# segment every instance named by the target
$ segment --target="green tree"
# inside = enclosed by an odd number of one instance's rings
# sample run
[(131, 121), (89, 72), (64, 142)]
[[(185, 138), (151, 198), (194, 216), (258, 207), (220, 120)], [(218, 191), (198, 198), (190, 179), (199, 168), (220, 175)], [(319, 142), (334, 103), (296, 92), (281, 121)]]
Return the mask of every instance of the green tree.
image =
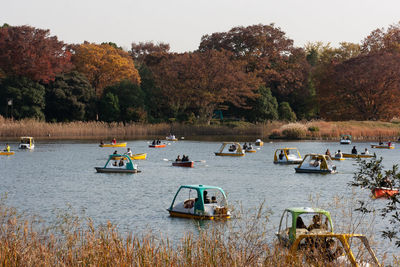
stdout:
[(56, 76), (55, 81), (49, 84), (46, 89), (46, 104), (45, 113), (47, 121), (68, 121), (81, 120), (94, 119), (95, 113), (94, 114), (95, 102), (95, 93), (86, 77), (80, 73), (75, 71), (70, 73)]
[(270, 89), (264, 86), (260, 86), (257, 92), (259, 96), (255, 100), (251, 99), (248, 101), (250, 107), (252, 107), (251, 111), (247, 111), (248, 115), (247, 117), (249, 121), (256, 122), (265, 122), (271, 120), (278, 120), (278, 104), (276, 98), (272, 94)]
[(133, 121), (144, 121), (146, 116), (144, 109), (144, 94), (139, 85), (132, 82), (127, 79), (112, 86), (107, 87), (103, 90), (105, 94), (110, 93), (117, 97), (120, 111), (120, 115), (117, 119), (124, 122)]
[(108, 122), (118, 121), (120, 114), (119, 101), (118, 96), (117, 96), (110, 92), (104, 94), (99, 103), (99, 111), (100, 120)]
[(282, 120), (286, 121), (290, 121), (291, 122), (297, 120), (296, 115), (291, 108), (288, 102), (281, 102), (279, 105), (278, 111), (279, 113), (279, 118)]
[[(400, 185), (400, 174), (398, 170), (398, 165), (393, 165), (391, 169), (385, 170), (383, 164), (382, 165), (383, 158), (378, 159), (364, 160), (358, 160), (359, 168), (354, 175), (354, 180), (348, 184), (351, 186), (372, 190), (376, 187), (380, 187), (381, 181), (387, 178), (391, 180), (393, 188), (398, 188)], [(373, 212), (376, 212), (384, 218), (388, 218), (389, 223), (386, 228), (382, 233), (383, 238), (389, 239), (390, 241), (395, 240), (396, 247), (400, 247), (400, 212), (399, 214), (400, 206), (400, 199), (399, 195), (395, 195), (383, 200), (384, 205), (371, 205), (370, 201), (359, 201), (359, 206), (354, 210), (365, 214)]]
[(12, 100), (12, 117), (16, 119), (29, 118), (44, 119), (44, 115), (43, 111), (45, 106), (45, 88), (44, 86), (25, 77), (20, 77), (10, 76), (0, 81), (0, 111), (3, 116), (6, 116), (8, 112), (8, 108), (7, 104), (8, 100)]

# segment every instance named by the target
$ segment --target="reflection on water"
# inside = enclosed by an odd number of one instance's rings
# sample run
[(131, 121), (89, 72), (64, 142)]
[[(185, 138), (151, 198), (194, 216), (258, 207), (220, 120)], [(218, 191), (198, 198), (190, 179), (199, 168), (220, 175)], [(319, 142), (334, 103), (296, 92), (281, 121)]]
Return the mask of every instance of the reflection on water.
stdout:
[[(151, 230), (155, 233), (160, 233), (174, 240), (178, 240), (188, 231), (195, 232), (213, 222), (200, 222), (169, 217), (167, 209), (180, 185), (187, 184), (203, 184), (221, 186), (227, 194), (230, 204), (237, 205), (241, 204), (245, 210), (258, 206), (263, 202), (272, 210), (269, 238), (273, 239), (279, 223), (280, 216), (286, 207), (310, 205), (310, 196), (319, 195), (320, 206), (328, 206), (336, 195), (344, 199), (354, 196), (349, 184), (358, 165), (353, 159), (335, 163), (339, 173), (331, 175), (309, 174), (296, 174), (293, 165), (273, 165), (273, 154), (276, 149), (283, 147), (297, 147), (303, 156), (307, 153), (323, 153), (328, 147), (331, 152), (340, 149), (344, 152), (350, 152), (352, 146), (341, 145), (337, 142), (279, 142), (267, 143), (256, 153), (237, 158), (213, 156), (220, 146), (220, 142), (202, 141), (188, 141), (168, 142), (167, 147), (158, 149), (148, 148), (148, 140), (128, 141), (128, 145), (134, 153), (148, 153), (147, 161), (137, 161), (141, 174), (104, 174), (96, 173), (94, 167), (104, 165), (108, 156), (116, 148), (100, 148), (97, 143), (74, 141), (37, 142), (35, 151), (17, 151), (14, 156), (0, 158), (0, 193), (8, 193), (8, 203), (29, 214), (37, 214), (49, 222), (55, 220), (55, 209), (64, 209), (68, 203), (76, 210), (82, 210), (98, 224), (110, 221), (116, 223), (119, 227), (135, 234)], [(174, 167), (163, 159), (175, 159), (178, 154), (187, 154), (193, 160), (206, 160), (206, 163), (195, 163), (195, 168), (184, 168)], [(384, 157), (384, 167), (390, 167), (397, 162), (399, 153), (397, 148), (393, 150), (368, 149)], [(394, 250), (393, 245), (384, 240), (379, 246), (382, 251)], [(368, 143), (353, 143), (360, 151), (370, 147)], [(333, 217), (337, 220), (347, 220), (332, 208)], [(376, 232), (383, 230), (385, 226), (377, 217)], [(369, 192), (361, 191), (359, 198), (368, 198)], [(383, 205), (384, 201), (376, 200), (374, 205)], [(18, 143), (11, 143), (12, 150), (16, 150)], [(118, 152), (123, 153), (126, 148), (117, 148)], [(255, 139), (241, 140), (254, 142)]]

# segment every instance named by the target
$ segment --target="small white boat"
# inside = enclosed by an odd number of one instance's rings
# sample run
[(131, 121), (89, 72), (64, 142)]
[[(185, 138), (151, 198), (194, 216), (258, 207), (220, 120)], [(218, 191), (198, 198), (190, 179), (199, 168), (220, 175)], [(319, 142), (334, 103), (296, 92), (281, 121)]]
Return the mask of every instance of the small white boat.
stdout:
[(331, 159), (328, 155), (316, 154), (307, 154), (304, 158), (303, 160), (295, 170), (298, 173), (336, 173), (336, 167), (333, 163)]
[(20, 139), (20, 143), (18, 147), (20, 149), (34, 149), (34, 141), (33, 137), (21, 137)]
[(341, 135), (340, 144), (351, 144), (352, 142), (352, 136), (350, 135)]
[(297, 148), (281, 148), (276, 150), (274, 154), (274, 163), (279, 164), (297, 164), (301, 163), (303, 159), (302, 158)]

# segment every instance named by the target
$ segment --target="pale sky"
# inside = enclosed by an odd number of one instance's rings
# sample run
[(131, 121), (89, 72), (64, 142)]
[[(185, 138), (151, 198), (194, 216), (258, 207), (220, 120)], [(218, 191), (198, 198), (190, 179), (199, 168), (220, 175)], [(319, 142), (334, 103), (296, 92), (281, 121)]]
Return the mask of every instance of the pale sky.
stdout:
[(232, 27), (274, 23), (284, 31), (288, 37), (294, 40), (296, 46), (303, 46), (308, 42), (322, 41), (329, 42), (334, 46), (343, 41), (359, 43), (363, 39), (374, 29), (388, 26), (400, 21), (400, 0), (333, 0), (329, 1), (321, 0), (209, 0), (107, 0), (2, 0), (0, 4), (0, 25), (7, 23), (14, 26), (21, 25), (29, 25), (37, 28), (48, 29), (61, 40), (67, 43), (80, 43), (86, 41), (97, 43), (112, 41), (128, 50), (132, 42), (144, 42), (149, 41), (170, 43), (171, 51), (178, 52), (192, 51), (198, 48), (201, 37), (206, 34), (229, 31)]

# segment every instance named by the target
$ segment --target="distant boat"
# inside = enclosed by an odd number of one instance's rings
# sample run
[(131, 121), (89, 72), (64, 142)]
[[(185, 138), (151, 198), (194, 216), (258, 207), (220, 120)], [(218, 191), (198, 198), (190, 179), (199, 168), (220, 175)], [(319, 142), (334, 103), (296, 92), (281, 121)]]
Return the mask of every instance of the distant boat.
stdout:
[(182, 167), (186, 167), (193, 168), (194, 166), (194, 162), (192, 161), (174, 161), (176, 162), (172, 162), (172, 166)]
[[(104, 166), (105, 167), (95, 167), (96, 171), (99, 173), (136, 173), (140, 172), (137, 168), (137, 167), (131, 160), (127, 155), (113, 154), (114, 155), (110, 155), (108, 160)], [(119, 162), (115, 159), (118, 157), (119, 158)]]

